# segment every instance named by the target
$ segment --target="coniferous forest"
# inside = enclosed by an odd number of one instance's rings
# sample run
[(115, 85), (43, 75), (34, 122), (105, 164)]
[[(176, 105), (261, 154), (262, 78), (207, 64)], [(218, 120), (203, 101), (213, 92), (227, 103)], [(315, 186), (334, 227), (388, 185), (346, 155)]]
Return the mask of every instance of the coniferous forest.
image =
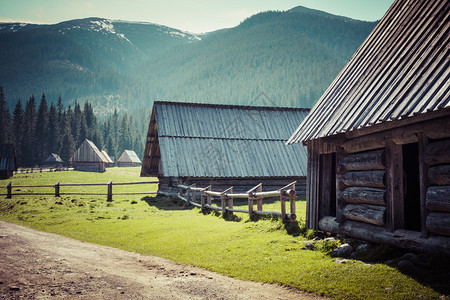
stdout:
[(82, 104), (76, 101), (74, 107), (64, 107), (61, 96), (56, 103), (47, 101), (44, 93), (38, 101), (33, 94), (25, 103), (19, 99), (11, 113), (7, 107), (3, 90), (0, 85), (0, 134), (0, 143), (13, 143), (15, 147), (18, 166), (23, 167), (42, 166), (46, 158), (52, 153), (58, 154), (67, 166), (70, 158), (85, 139), (89, 139), (101, 150), (105, 150), (109, 155), (117, 159), (124, 150), (134, 150), (138, 156), (142, 157), (144, 146), (140, 131), (136, 130), (137, 125), (131, 116), (126, 113), (119, 114), (116, 110), (101, 123), (97, 120), (90, 102)]

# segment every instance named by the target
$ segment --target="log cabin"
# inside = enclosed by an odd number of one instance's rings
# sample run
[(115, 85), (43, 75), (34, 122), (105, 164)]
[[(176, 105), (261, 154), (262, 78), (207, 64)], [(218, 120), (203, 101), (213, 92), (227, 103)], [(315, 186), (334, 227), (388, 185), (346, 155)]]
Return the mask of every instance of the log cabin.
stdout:
[(307, 185), (307, 227), (314, 229), (404, 248), (415, 251), (450, 254), (450, 69), (449, 65), (450, 17), (450, 2), (446, 0), (396, 0), (365, 41), (314, 106), (309, 114), (289, 139), (288, 144), (302, 143), (307, 146), (308, 158)]
[(13, 176), (14, 171), (17, 171), (17, 164), (15, 148), (13, 144), (0, 144), (0, 179), (7, 179)]
[(77, 171), (100, 172), (105, 172), (106, 165), (108, 164), (108, 161), (97, 147), (92, 141), (85, 139), (84, 141), (72, 156), (70, 159), (71, 164)]
[(235, 191), (244, 192), (260, 183), (263, 183), (263, 190), (278, 189), (296, 180), (297, 193), (305, 195), (306, 167), (306, 148), (302, 145), (286, 146), (285, 142), (290, 134), (305, 117), (309, 109), (304, 109), (201, 104), (169, 102), (154, 102), (140, 176), (154, 176), (160, 178), (159, 190), (170, 192), (180, 184), (187, 185), (195, 184), (199, 187), (212, 186), (213, 191), (222, 191), (233, 186)]

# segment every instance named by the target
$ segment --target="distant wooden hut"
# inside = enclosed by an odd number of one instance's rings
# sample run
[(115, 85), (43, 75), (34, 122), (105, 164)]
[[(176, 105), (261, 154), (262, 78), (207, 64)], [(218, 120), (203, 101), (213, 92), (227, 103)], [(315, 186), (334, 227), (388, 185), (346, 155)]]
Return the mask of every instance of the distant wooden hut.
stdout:
[(15, 149), (13, 144), (0, 144), (0, 179), (7, 179), (13, 176), (13, 172), (17, 170), (17, 166)]
[(296, 180), (298, 193), (304, 193), (306, 177), (306, 149), (302, 144), (292, 147), (284, 145), (290, 134), (304, 118), (309, 110), (305, 109), (259, 107), (163, 102), (155, 102), (151, 116), (141, 172), (141, 176), (157, 176), (160, 181), (159, 189), (164, 191), (177, 186), (177, 184), (196, 184), (202, 188), (211, 185), (214, 190), (219, 191), (233, 186), (235, 191), (245, 191), (262, 182), (264, 190), (277, 189)]
[(104, 172), (108, 161), (101, 152), (96, 146), (93, 142), (86, 139), (72, 156), (70, 160), (74, 168), (79, 171), (100, 172)]
[(124, 167), (141, 166), (142, 162), (141, 161), (135, 152), (131, 150), (124, 150), (124, 151), (121, 155), (117, 161), (119, 167)]
[(287, 143), (304, 142), (308, 149), (307, 227), (420, 251), (450, 253), (450, 76), (448, 44), (450, 40), (450, 2), (446, 0), (419, 0), (415, 1), (397, 0), (330, 86), (292, 136)]
[(44, 163), (43, 167), (58, 168), (62, 168), (63, 166), (63, 161), (58, 154), (52, 153), (44, 162)]
[(101, 153), (106, 160), (108, 162), (105, 165), (105, 167), (109, 168), (114, 166), (114, 162), (110, 156), (109, 156), (105, 150), (102, 150)]

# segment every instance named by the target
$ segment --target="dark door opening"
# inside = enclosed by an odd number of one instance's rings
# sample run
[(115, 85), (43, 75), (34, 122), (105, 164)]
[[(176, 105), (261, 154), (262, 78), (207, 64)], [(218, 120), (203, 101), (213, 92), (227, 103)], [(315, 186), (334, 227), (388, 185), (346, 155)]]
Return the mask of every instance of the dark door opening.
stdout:
[(320, 198), (319, 214), (319, 218), (326, 216), (332, 216), (336, 217), (336, 157), (336, 153), (332, 153), (328, 154), (320, 154), (320, 176), (319, 180), (320, 188), (319, 200)]
[(403, 145), (403, 163), (404, 197), (404, 228), (410, 230), (419, 231), (421, 230), (420, 201), (420, 192), (419, 169), (419, 158), (418, 143), (409, 144)]

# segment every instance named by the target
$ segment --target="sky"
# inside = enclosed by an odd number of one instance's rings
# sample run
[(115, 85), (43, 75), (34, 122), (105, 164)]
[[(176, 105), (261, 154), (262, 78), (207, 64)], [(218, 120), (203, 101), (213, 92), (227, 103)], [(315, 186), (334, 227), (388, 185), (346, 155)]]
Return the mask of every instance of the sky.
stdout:
[(271, 10), (285, 11), (297, 6), (303, 6), (328, 12), (334, 14), (367, 21), (375, 21), (380, 19), (395, 0), (225, 0), (192, 0), (188, 1), (176, 0), (0, 0), (0, 22), (21, 22), (43, 24), (53, 24), (68, 20), (92, 17), (101, 17), (115, 20), (138, 21), (155, 23), (194, 33), (202, 33), (236, 26), (245, 19), (259, 12)]

